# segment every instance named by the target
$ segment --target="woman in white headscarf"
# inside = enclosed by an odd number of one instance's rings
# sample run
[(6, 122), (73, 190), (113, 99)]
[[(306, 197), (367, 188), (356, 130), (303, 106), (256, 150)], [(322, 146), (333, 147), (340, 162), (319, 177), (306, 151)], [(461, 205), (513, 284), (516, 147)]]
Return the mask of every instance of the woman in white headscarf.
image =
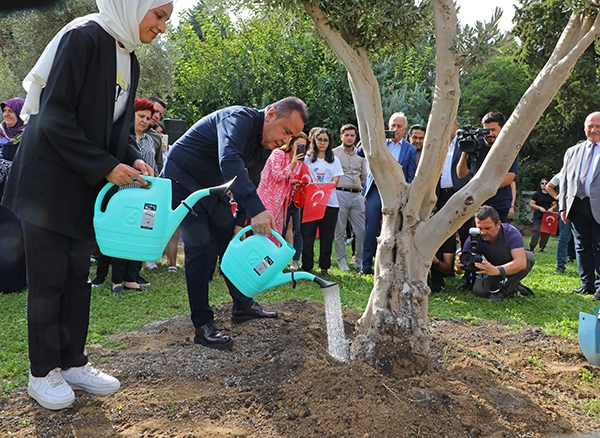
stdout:
[(139, 65), (133, 52), (136, 46), (150, 42), (163, 31), (173, 9), (172, 2), (167, 0), (97, 0), (99, 13), (76, 19), (56, 35), (23, 83), (28, 94), (22, 113), (30, 118), (6, 184), (3, 205), (13, 211), (23, 224), (29, 286), (27, 311), (30, 369), (28, 393), (44, 407), (54, 410), (68, 407), (75, 399), (73, 388), (104, 396), (116, 392), (121, 387), (118, 380), (92, 367), (84, 353), (89, 321), (91, 288), (88, 280), (90, 255), (93, 248), (93, 204), (99, 189), (108, 181), (120, 186), (136, 181), (144, 185), (143, 175), (152, 175), (153, 171), (141, 158), (133, 140), (128, 139), (134, 112), (134, 102), (139, 74)]

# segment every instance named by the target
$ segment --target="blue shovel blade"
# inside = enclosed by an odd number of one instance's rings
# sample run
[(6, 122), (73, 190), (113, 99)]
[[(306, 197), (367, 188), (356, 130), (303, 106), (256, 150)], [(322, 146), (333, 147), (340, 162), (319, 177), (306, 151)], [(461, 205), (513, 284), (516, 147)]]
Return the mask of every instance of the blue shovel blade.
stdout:
[(600, 305), (596, 310), (595, 314), (588, 314), (581, 311), (579, 315), (578, 340), (583, 353), (587, 360), (594, 365), (600, 366), (600, 321), (598, 318), (598, 314), (600, 310)]

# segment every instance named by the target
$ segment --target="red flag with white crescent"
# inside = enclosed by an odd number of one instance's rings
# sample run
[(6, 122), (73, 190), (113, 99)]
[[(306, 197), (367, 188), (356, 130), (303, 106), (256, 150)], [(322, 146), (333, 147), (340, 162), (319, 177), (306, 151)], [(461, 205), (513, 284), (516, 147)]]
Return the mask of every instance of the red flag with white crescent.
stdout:
[(305, 186), (304, 204), (302, 220), (302, 223), (304, 223), (322, 219), (324, 217), (327, 204), (332, 192), (335, 188), (335, 183), (311, 183)]
[(303, 161), (297, 168), (292, 178), (292, 184), (299, 183), (295, 189), (291, 200), (295, 203), (298, 208), (304, 208), (305, 192), (305, 188), (308, 183), (312, 182), (312, 178), (308, 169)]

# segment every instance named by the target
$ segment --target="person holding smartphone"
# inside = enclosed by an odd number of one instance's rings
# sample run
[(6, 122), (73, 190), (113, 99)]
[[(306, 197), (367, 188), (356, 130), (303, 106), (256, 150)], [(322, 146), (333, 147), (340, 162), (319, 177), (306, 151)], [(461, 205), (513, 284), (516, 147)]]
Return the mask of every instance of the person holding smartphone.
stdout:
[(287, 208), (290, 203), (291, 198), (292, 186), (291, 179), (295, 172), (298, 165), (303, 161), (308, 142), (308, 138), (305, 133), (301, 132), (299, 134), (291, 138), (288, 144), (272, 151), (261, 173), (260, 182), (257, 189), (257, 193), (267, 210), (272, 214), (275, 219), (276, 225), (276, 231), (281, 235), (285, 223)]

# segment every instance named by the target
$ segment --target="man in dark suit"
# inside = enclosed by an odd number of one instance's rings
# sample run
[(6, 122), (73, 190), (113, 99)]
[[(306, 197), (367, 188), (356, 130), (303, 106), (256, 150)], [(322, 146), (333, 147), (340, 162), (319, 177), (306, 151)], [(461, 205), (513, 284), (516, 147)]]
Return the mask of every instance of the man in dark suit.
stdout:
[(574, 293), (589, 294), (594, 294), (594, 299), (600, 300), (600, 169), (598, 163), (600, 156), (600, 112), (595, 112), (588, 115), (584, 124), (584, 130), (587, 140), (568, 149), (565, 154), (563, 165), (560, 174), (561, 188), (559, 196), (559, 209), (563, 222), (571, 222), (575, 242), (579, 273), (582, 284)]
[[(172, 146), (163, 174), (173, 181), (173, 207), (177, 206), (193, 192), (200, 189), (220, 185), (236, 177), (231, 190), (239, 207), (251, 217), (252, 228), (255, 233), (268, 234), (275, 225), (275, 219), (265, 208), (256, 191), (260, 173), (271, 151), (285, 144), (294, 136), (299, 135), (309, 118), (304, 102), (294, 97), (288, 97), (268, 106), (262, 110), (238, 106), (228, 107), (205, 116), (192, 127)], [(182, 222), (181, 229), (185, 252), (185, 271), (192, 319), (195, 329), (194, 342), (211, 348), (228, 349), (233, 345), (233, 339), (215, 326), (213, 312), (208, 299), (212, 257), (211, 245), (215, 245), (221, 257), (233, 235), (234, 221), (228, 197), (211, 196), (200, 200)], [(265, 310), (252, 299), (245, 296), (226, 278), (226, 282), (233, 300), (231, 321), (238, 323), (258, 318), (276, 318), (278, 313)]]
[[(380, 233), (381, 229), (382, 208), (381, 199), (373, 175), (369, 172), (363, 191), (363, 195), (366, 199), (365, 210), (365, 234), (363, 252), (362, 274), (373, 274), (373, 259), (376, 249), (376, 240)], [(403, 138), (408, 128), (407, 119), (403, 112), (393, 113), (389, 120), (389, 129), (395, 131), (395, 138), (387, 140), (387, 145), (393, 157), (396, 157), (398, 162), (402, 167), (407, 183), (412, 182), (415, 174), (417, 164), (416, 157), (416, 148)], [(359, 150), (359, 156), (363, 153)]]

